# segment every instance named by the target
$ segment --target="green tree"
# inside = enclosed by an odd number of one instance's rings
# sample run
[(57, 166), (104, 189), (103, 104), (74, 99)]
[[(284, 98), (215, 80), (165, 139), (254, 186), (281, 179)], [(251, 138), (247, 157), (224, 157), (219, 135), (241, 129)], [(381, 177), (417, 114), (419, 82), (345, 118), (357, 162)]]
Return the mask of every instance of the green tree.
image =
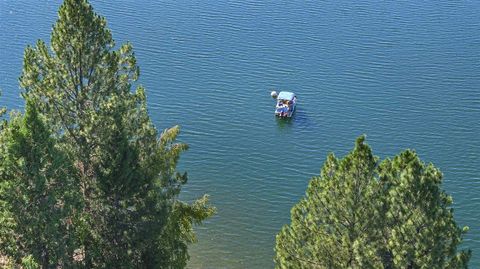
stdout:
[(25, 116), (13, 114), (9, 124), (3, 131), (0, 141), (2, 145), (1, 150), (1, 165), (0, 200), (4, 206), (1, 214), (6, 217), (1, 223), (4, 237), (10, 240), (0, 242), (3, 250), (10, 256), (19, 261), (30, 255), (44, 268), (49, 268), (53, 265), (71, 266), (71, 258), (75, 247), (73, 227), (71, 218), (80, 207), (76, 183), (73, 177), (72, 165), (66, 155), (59, 150), (50, 132), (32, 104), (27, 102)]
[(380, 214), (381, 204), (377, 202), (379, 185), (372, 176), (377, 161), (369, 147), (363, 144), (363, 137), (358, 139), (355, 149), (342, 160), (338, 160), (333, 154), (329, 155), (322, 169), (320, 177), (314, 177), (310, 182), (305, 196), (292, 210), (292, 224), (284, 226), (277, 238), (276, 249), (277, 255), (275, 260), (278, 268), (379, 268), (382, 261), (375, 255), (379, 247), (374, 243), (379, 236), (379, 231), (370, 228), (377, 226), (380, 221)]
[(466, 268), (470, 257), (470, 251), (457, 251), (457, 247), (461, 243), (463, 234), (467, 231), (467, 227), (461, 228), (457, 226), (453, 216), (452, 197), (441, 190), (442, 174), (433, 164), (424, 164), (414, 151), (406, 150), (393, 158), (384, 160), (379, 166), (379, 177), (382, 187), (382, 194), (386, 202), (386, 210), (384, 228), (384, 241), (386, 248), (387, 265), (391, 268)]
[[(187, 244), (195, 241), (192, 227), (213, 214), (215, 209), (208, 205), (208, 197), (204, 196), (191, 204), (177, 200), (181, 188), (187, 181), (187, 174), (175, 171), (181, 153), (188, 148), (186, 144), (175, 142), (179, 132), (179, 126), (168, 129), (159, 135), (147, 113), (145, 91), (140, 85), (132, 92), (132, 86), (137, 80), (139, 73), (132, 47), (128, 42), (116, 49), (110, 30), (106, 26), (106, 20), (94, 12), (87, 0), (65, 0), (59, 11), (59, 18), (53, 28), (50, 50), (43, 41), (38, 41), (35, 47), (29, 47), (25, 50), (23, 71), (19, 81), (24, 89), (23, 96), (44, 122), (46, 137), (51, 137), (56, 150), (51, 157), (65, 156), (65, 163), (71, 171), (65, 175), (52, 175), (57, 181), (71, 176), (73, 184), (71, 191), (78, 194), (77, 203), (80, 207), (69, 215), (73, 227), (74, 239), (65, 249), (68, 257), (74, 266), (88, 268), (183, 268), (188, 260)], [(12, 207), (5, 214), (7, 228), (1, 229), (17, 236), (25, 236), (25, 231), (6, 229), (11, 226), (18, 227), (18, 220), (7, 217), (17, 214), (28, 216), (32, 212), (22, 212)], [(34, 247), (25, 247), (23, 251), (16, 253), (18, 257), (30, 254), (44, 269), (42, 257), (37, 255)], [(42, 236), (45, 230), (29, 227), (32, 232)], [(14, 185), (15, 178), (4, 178), (4, 184)], [(5, 159), (11, 158), (12, 153), (8, 150), (4, 154)], [(12, 197), (7, 197), (2, 202), (12, 204)], [(54, 221), (48, 220), (45, 226), (54, 225)], [(46, 154), (40, 150), (39, 154)]]
[(432, 164), (424, 165), (413, 151), (407, 150), (391, 160), (387, 159), (380, 163), (364, 140), (363, 136), (357, 139), (354, 149), (342, 159), (338, 159), (331, 153), (327, 158), (319, 176), (311, 179), (304, 198), (291, 209), (291, 225), (285, 225), (276, 237), (275, 258), (276, 268), (466, 268), (470, 255), (470, 251), (457, 251), (466, 228), (460, 229), (455, 222), (451, 208), (452, 198), (441, 191), (441, 173)]

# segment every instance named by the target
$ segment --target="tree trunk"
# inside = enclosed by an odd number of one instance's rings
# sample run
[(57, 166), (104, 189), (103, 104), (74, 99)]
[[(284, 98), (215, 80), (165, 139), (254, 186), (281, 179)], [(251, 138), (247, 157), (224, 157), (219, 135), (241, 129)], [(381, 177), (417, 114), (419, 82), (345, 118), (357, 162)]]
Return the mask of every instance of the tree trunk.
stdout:
[(48, 269), (49, 267), (49, 256), (48, 249), (44, 246), (43, 245), (42, 256), (42, 269)]

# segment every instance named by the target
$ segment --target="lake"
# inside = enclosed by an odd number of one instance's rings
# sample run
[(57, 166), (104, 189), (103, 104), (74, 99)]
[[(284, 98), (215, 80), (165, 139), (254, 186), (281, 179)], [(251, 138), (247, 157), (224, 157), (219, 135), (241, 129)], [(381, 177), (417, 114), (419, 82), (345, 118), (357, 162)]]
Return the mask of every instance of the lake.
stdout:
[[(433, 163), (444, 172), (444, 189), (453, 196), (456, 221), (471, 228), (462, 246), (472, 248), (471, 269), (480, 267), (480, 1), (194, 1), (92, 1), (95, 10), (105, 16), (118, 44), (132, 41), (141, 70), (140, 83), (146, 87), (150, 114), (159, 130), (178, 124), (182, 126), (180, 140), (189, 144), (191, 149), (182, 156), (180, 168), (189, 172), (189, 181), (182, 194), (182, 199), (189, 201), (207, 192), (219, 213), (197, 229), (199, 242), (190, 247), (190, 268), (273, 268), (275, 234), (290, 220), (290, 209), (304, 194), (309, 178), (318, 174), (328, 152), (342, 156), (352, 149), (356, 137), (364, 133), (377, 156), (392, 156), (407, 148), (414, 148), (424, 161)], [(39, 38), (48, 40), (61, 0), (17, 1), (0, 0), (0, 103), (11, 109), (23, 107), (17, 79), (21, 72), (23, 49)], [(298, 99), (297, 112), (291, 121), (281, 121), (274, 118), (274, 101), (270, 96), (271, 89), (286, 89), (296, 92)]]

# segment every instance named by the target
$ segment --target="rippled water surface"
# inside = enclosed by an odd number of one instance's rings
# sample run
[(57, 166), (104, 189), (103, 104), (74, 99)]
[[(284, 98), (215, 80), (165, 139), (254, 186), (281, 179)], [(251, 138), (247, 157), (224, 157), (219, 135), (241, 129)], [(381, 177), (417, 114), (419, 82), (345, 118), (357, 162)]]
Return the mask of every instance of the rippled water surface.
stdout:
[[(181, 159), (181, 168), (189, 172), (190, 180), (182, 195), (187, 201), (208, 192), (219, 214), (197, 229), (199, 242), (191, 247), (190, 268), (271, 268), (275, 235), (284, 223), (289, 223), (289, 210), (303, 195), (309, 178), (318, 173), (327, 153), (333, 151), (340, 157), (349, 151), (358, 135), (365, 133), (376, 154), (382, 157), (391, 156), (406, 148), (415, 148), (423, 159), (440, 167), (445, 176), (444, 189), (454, 197), (455, 216), (460, 225), (467, 225), (471, 228), (463, 246), (474, 250), (470, 268), (480, 268), (480, 28), (480, 1), (473, 1), (291, 1), (92, 1), (95, 9), (106, 17), (118, 44), (128, 40), (133, 43), (141, 70), (141, 83), (147, 88), (149, 111), (159, 130), (179, 123), (182, 127), (181, 139), (192, 147)], [(17, 79), (21, 71), (23, 49), (39, 38), (48, 40), (60, 1), (22, 1), (0, 0), (0, 87), (3, 93), (0, 103), (12, 108), (22, 107)], [(289, 122), (276, 120), (273, 115), (273, 101), (269, 95), (271, 89), (289, 89), (297, 93), (299, 104), (295, 117)]]

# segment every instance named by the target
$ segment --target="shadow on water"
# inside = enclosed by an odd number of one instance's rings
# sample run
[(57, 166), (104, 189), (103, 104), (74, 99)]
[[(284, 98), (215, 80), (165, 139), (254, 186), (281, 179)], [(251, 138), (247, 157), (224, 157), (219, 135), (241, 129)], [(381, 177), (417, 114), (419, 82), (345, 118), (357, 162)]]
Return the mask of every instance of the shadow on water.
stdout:
[(315, 122), (311, 120), (312, 119), (308, 116), (307, 112), (301, 109), (297, 108), (292, 117), (290, 118), (283, 118), (275, 117), (277, 122), (277, 125), (280, 130), (285, 130), (294, 126), (297, 128), (305, 130), (315, 128)]
[(312, 121), (307, 112), (301, 108), (299, 108), (295, 113), (294, 118), (295, 122), (296, 123), (294, 124), (303, 129), (315, 128), (315, 121)]
[(294, 117), (296, 116), (294, 116), (291, 118), (283, 118), (275, 116), (275, 119), (277, 123), (278, 128), (281, 130), (286, 130), (290, 129), (293, 125)]

